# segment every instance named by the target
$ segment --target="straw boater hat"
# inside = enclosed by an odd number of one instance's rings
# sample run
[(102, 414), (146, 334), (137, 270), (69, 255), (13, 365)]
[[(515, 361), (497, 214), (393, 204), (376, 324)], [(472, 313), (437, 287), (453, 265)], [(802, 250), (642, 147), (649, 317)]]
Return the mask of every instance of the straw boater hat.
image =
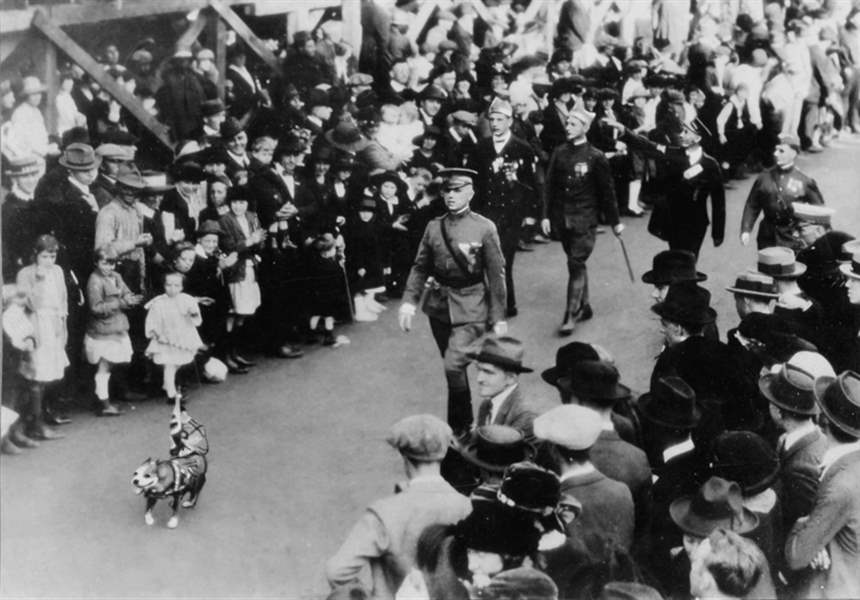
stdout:
[(769, 275), (765, 275), (760, 273), (746, 272), (738, 274), (734, 286), (729, 286), (726, 289), (734, 294), (765, 300), (777, 299), (779, 296), (776, 285), (773, 278)]
[(24, 156), (17, 156), (8, 158), (5, 165), (5, 172), (8, 177), (21, 177), (38, 173), (40, 172), (40, 166), (38, 156), (31, 154)]
[(758, 253), (758, 271), (775, 279), (795, 279), (806, 272), (807, 267), (802, 263), (797, 262), (794, 252), (790, 248), (782, 247), (771, 247), (762, 249)]
[(855, 252), (852, 256), (851, 261), (848, 263), (840, 265), (840, 271), (850, 279), (860, 279), (860, 252)]

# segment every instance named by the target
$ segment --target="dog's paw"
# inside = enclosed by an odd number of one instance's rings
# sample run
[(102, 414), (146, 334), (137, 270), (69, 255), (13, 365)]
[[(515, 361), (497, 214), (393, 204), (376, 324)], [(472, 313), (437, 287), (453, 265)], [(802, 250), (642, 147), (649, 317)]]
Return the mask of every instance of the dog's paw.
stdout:
[(155, 521), (155, 520), (152, 514), (147, 512), (144, 516), (145, 524), (149, 526), (153, 525)]
[(167, 528), (173, 529), (177, 527), (179, 522), (178, 516), (175, 516), (175, 515), (170, 517), (167, 523)]

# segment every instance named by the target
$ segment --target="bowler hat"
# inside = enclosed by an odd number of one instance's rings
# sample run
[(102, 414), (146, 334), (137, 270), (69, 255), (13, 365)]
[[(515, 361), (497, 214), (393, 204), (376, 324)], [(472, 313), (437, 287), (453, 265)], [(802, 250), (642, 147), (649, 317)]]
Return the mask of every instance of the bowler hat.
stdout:
[(569, 391), (580, 400), (589, 401), (596, 404), (612, 406), (620, 399), (630, 397), (631, 392), (628, 387), (619, 383), (620, 376), (617, 368), (611, 362), (596, 360), (584, 360), (574, 365), (570, 375), (562, 377), (558, 380), (558, 386), (565, 391)]
[(533, 422), (533, 430), (536, 438), (570, 450), (586, 450), (592, 447), (599, 436), (602, 429), (602, 421), (600, 415), (593, 409), (573, 404), (565, 404), (551, 409), (535, 418)]
[(534, 448), (526, 442), (522, 433), (516, 429), (508, 426), (493, 424), (479, 427), (473, 433), (470, 441), (463, 447), (459, 451), (465, 460), (485, 470), (496, 473), (502, 473), (509, 466), (514, 463), (533, 458), (534, 454)]
[(758, 255), (758, 271), (775, 279), (794, 279), (806, 272), (807, 266), (796, 261), (795, 254), (790, 248), (782, 247), (769, 247), (759, 250)]
[(749, 272), (739, 273), (733, 286), (725, 288), (734, 294), (766, 300), (777, 299), (779, 296), (775, 282), (771, 276), (759, 273)]
[(517, 373), (532, 372), (532, 369), (522, 365), (524, 350), (522, 342), (510, 336), (488, 336), (484, 341), (479, 352), (467, 352), (467, 357), (474, 361), (492, 364), (506, 371)]
[(213, 220), (207, 220), (202, 223), (196, 233), (197, 238), (199, 239), (207, 235), (223, 235), (223, 231), (220, 226), (218, 222)]
[(222, 101), (216, 98), (217, 99), (210, 99), (206, 100), (201, 103), (201, 112), (204, 117), (212, 116), (226, 111), (226, 107)]
[(5, 165), (5, 171), (8, 176), (13, 177), (20, 177), (37, 173), (41, 170), (38, 157), (33, 154), (23, 156), (16, 156), (8, 158)]
[(779, 459), (775, 451), (760, 435), (747, 431), (725, 431), (712, 441), (710, 466), (712, 475), (738, 483), (744, 496), (751, 496), (761, 493), (773, 484), (779, 473)]
[(221, 137), (225, 140), (230, 140), (243, 131), (244, 129), (238, 120), (233, 117), (228, 117), (220, 126), (220, 131)]
[(789, 362), (782, 365), (776, 373), (770, 372), (760, 377), (758, 385), (761, 392), (771, 403), (780, 408), (797, 414), (814, 416), (819, 412), (815, 401), (814, 390), (815, 378), (813, 374), (802, 368)]
[(600, 355), (593, 345), (582, 342), (572, 342), (558, 348), (556, 355), (555, 365), (543, 371), (541, 374), (543, 380), (553, 386), (557, 386), (560, 378), (570, 375), (575, 365), (581, 361), (586, 360), (596, 361), (601, 359)]
[(821, 377), (816, 380), (814, 387), (815, 397), (822, 411), (836, 428), (854, 437), (860, 437), (860, 375), (853, 371), (845, 371), (837, 377)]
[(857, 252), (852, 255), (851, 261), (852, 262), (840, 265), (840, 271), (849, 278), (854, 279), (860, 279), (860, 252)]
[(433, 84), (428, 85), (419, 92), (416, 99), (420, 101), (431, 99), (443, 101), (447, 98), (447, 95), (443, 89)]
[(352, 153), (357, 152), (366, 147), (369, 141), (363, 137), (357, 125), (351, 121), (341, 121), (331, 130), (327, 131), (324, 135), (325, 139), (333, 146), (345, 152)]
[(68, 146), (58, 161), (60, 165), (70, 170), (81, 170), (86, 171), (95, 168), (101, 163), (101, 159), (90, 145), (79, 143), (73, 143)]
[(199, 183), (206, 179), (206, 173), (198, 164), (191, 162), (184, 162), (173, 165), (173, 177), (174, 181), (185, 181), (193, 183)]
[(664, 300), (652, 306), (652, 311), (669, 321), (683, 325), (689, 324), (702, 325), (713, 322), (716, 318), (716, 311), (709, 306), (710, 294), (707, 290), (691, 282), (680, 282), (671, 284)]
[(758, 518), (751, 510), (744, 508), (741, 488), (737, 483), (724, 480), (718, 477), (710, 477), (695, 494), (679, 498), (672, 502), (669, 510), (671, 518), (680, 529), (686, 533), (702, 538), (709, 536), (715, 529), (722, 528), (742, 534), (754, 530), (758, 524)]
[(649, 421), (668, 428), (686, 430), (695, 428), (701, 417), (701, 412), (697, 405), (695, 392), (682, 378), (674, 376), (661, 377), (656, 381), (649, 392), (642, 395), (637, 404), (643, 417)]
[(706, 281), (707, 275), (696, 270), (696, 257), (694, 253), (686, 250), (664, 250), (655, 255), (652, 260), (652, 269), (644, 273), (641, 278), (644, 283), (660, 286), (685, 281)]
[(426, 461), (438, 461), (443, 459), (446, 454), (452, 438), (452, 431), (449, 425), (437, 417), (429, 414), (420, 414), (403, 418), (392, 426), (387, 437), (387, 442), (404, 456), (412, 459)]

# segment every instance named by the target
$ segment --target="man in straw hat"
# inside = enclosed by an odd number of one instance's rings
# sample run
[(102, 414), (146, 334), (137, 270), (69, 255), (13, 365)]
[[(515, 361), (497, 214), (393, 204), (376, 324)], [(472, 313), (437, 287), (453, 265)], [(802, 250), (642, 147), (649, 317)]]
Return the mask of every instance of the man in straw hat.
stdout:
[(591, 319), (592, 311), (589, 300), (586, 262), (594, 247), (599, 212), (604, 213), (616, 236), (620, 235), (624, 227), (619, 221), (617, 204), (608, 162), (605, 156), (587, 142), (586, 135), (594, 115), (581, 110), (574, 110), (568, 114), (566, 125), (567, 142), (554, 150), (547, 169), (543, 200), (543, 217), (541, 225), (544, 234), (548, 236), (553, 228), (559, 236), (567, 258), (568, 274), (567, 297), (563, 319), (559, 334), (565, 336), (572, 334), (576, 321)]
[(845, 371), (837, 377), (819, 377), (814, 384), (814, 394), (821, 412), (820, 424), (827, 441), (827, 449), (822, 457), (818, 491), (811, 514), (797, 521), (786, 539), (785, 554), (788, 567), (795, 570), (811, 568), (812, 572), (793, 589), (797, 597), (816, 598), (860, 598), (860, 548), (855, 542), (860, 536), (860, 496), (856, 493), (860, 482), (860, 375), (852, 371)]
[(467, 354), (471, 346), (491, 328), (498, 336), (507, 333), (507, 324), (504, 320), (505, 301), (504, 261), (496, 228), (489, 220), (471, 211), (469, 205), (474, 194), (475, 170), (453, 168), (439, 171), (444, 179), (443, 196), (448, 213), (431, 221), (426, 228), (407, 282), (399, 312), (399, 325), (405, 331), (409, 331), (418, 306), (429, 316), (432, 333), (443, 359), (448, 387), (448, 420), (458, 437), (469, 431), (473, 420), (471, 398), (466, 370), (470, 360)]
[(396, 592), (414, 564), (419, 536), (427, 526), (436, 524), (447, 525), (455, 523), (469, 514), (472, 505), (440, 476), (440, 464), (452, 441), (452, 429), (435, 416), (425, 414), (406, 417), (393, 425), (387, 438), (388, 443), (400, 453), (408, 481), (402, 491), (372, 503), (352, 529), (334, 556), (326, 562), (326, 576), (332, 587), (351, 584), (357, 580), (370, 590), (373, 598), (394, 598)]

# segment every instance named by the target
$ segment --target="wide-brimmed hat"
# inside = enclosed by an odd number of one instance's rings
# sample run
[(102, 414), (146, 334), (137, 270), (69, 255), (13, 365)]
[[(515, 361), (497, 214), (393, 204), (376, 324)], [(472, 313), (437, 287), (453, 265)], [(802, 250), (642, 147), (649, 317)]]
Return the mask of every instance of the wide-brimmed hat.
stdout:
[(198, 239), (208, 235), (214, 234), (220, 236), (224, 234), (224, 232), (221, 228), (218, 222), (213, 220), (207, 220), (202, 223), (196, 232), (196, 236)]
[(556, 354), (555, 365), (543, 371), (541, 374), (543, 380), (553, 386), (557, 386), (560, 378), (569, 376), (572, 372), (574, 366), (584, 360), (602, 360), (596, 346), (582, 342), (572, 342), (558, 348)]
[(560, 499), (561, 487), (559, 478), (557, 474), (530, 461), (519, 461), (508, 466), (497, 493), (497, 499), (507, 506), (543, 517), (547, 516), (553, 513)]
[(244, 130), (244, 128), (236, 118), (232, 117), (228, 117), (220, 126), (220, 131), (221, 137), (225, 140), (229, 140), (233, 138)]
[(860, 251), (853, 254), (850, 262), (839, 266), (840, 271), (849, 278), (854, 279), (860, 279)]
[(630, 397), (631, 393), (630, 389), (619, 382), (620, 376), (618, 369), (611, 362), (596, 360), (584, 360), (574, 365), (570, 375), (559, 378), (557, 386), (563, 390), (571, 392), (577, 399), (601, 405), (613, 406), (620, 399)]
[(426, 127), (423, 133), (415, 137), (411, 140), (412, 144), (416, 146), (421, 146), (425, 138), (433, 138), (438, 141), (442, 136), (442, 131), (437, 127), (433, 125)]
[(695, 392), (682, 378), (674, 376), (661, 377), (656, 381), (649, 392), (644, 394), (639, 398), (638, 405), (641, 415), (647, 420), (663, 427), (686, 430), (696, 428), (701, 418), (701, 412), (697, 405)]
[(5, 172), (7, 176), (14, 177), (21, 177), (41, 172), (40, 159), (34, 154), (27, 155), (9, 157), (5, 162)]
[(754, 530), (758, 524), (758, 517), (751, 511), (744, 508), (741, 488), (737, 483), (724, 480), (718, 477), (710, 477), (695, 494), (679, 498), (672, 502), (669, 510), (671, 518), (680, 529), (686, 533), (702, 538), (709, 536), (715, 529), (722, 528), (742, 534)]
[(522, 373), (532, 372), (531, 368), (523, 366), (522, 361), (524, 354), (524, 350), (522, 342), (510, 336), (488, 336), (484, 341), (479, 352), (467, 352), (467, 357), (472, 360), (492, 364), (509, 372)]
[(141, 175), (145, 183), (144, 193), (153, 194), (161, 194), (173, 188), (173, 185), (169, 184), (167, 180), (167, 174), (162, 171), (143, 170)]
[(498, 500), (474, 499), (472, 503), (472, 512), (464, 519), (455, 525), (455, 537), (461, 540), (465, 547), (476, 551), (487, 552), (508, 556), (525, 556), (531, 554), (537, 550), (542, 533), (533, 514), (507, 505)]
[(396, 171), (384, 170), (372, 174), (368, 180), (371, 185), (379, 188), (383, 183), (388, 182), (394, 183), (397, 187), (397, 193), (402, 194), (406, 192), (408, 187), (406, 183)]
[(325, 139), (333, 146), (345, 152), (355, 153), (366, 147), (371, 142), (363, 137), (360, 130), (356, 124), (350, 120), (339, 122), (335, 127), (324, 134)]
[(692, 282), (680, 282), (671, 284), (664, 300), (652, 306), (652, 311), (669, 321), (674, 323), (685, 324), (703, 325), (714, 322), (716, 318), (716, 311), (709, 306), (710, 298), (710, 292)]
[(797, 414), (814, 416), (819, 413), (814, 394), (815, 375), (799, 366), (789, 362), (781, 365), (777, 372), (767, 373), (760, 377), (758, 384), (760, 391), (771, 403), (780, 408)]
[(206, 173), (198, 164), (191, 162), (184, 162), (175, 164), (172, 170), (173, 180), (177, 182), (184, 181), (195, 183), (199, 183), (206, 179)]
[(759, 273), (749, 272), (745, 272), (737, 275), (734, 285), (726, 288), (726, 290), (738, 295), (751, 297), (766, 300), (777, 299), (779, 296), (776, 284), (772, 276)]
[(20, 91), (17, 96), (23, 98), (33, 94), (43, 93), (47, 91), (47, 87), (35, 76), (28, 76), (23, 78)]
[(144, 191), (146, 187), (146, 182), (140, 173), (137, 169), (123, 169), (116, 175), (116, 183), (118, 187), (125, 190), (129, 190), (140, 193)]
[(59, 164), (68, 169), (86, 171), (97, 167), (101, 162), (101, 158), (95, 152), (91, 145), (79, 143), (73, 143), (66, 148), (62, 156), (58, 160)]
[(653, 285), (667, 285), (684, 281), (703, 281), (707, 279), (707, 275), (696, 270), (696, 257), (694, 253), (684, 250), (664, 250), (655, 255), (652, 260), (652, 269), (643, 274), (641, 279), (645, 283)]
[(795, 279), (806, 272), (807, 267), (802, 263), (797, 262), (795, 254), (790, 248), (782, 247), (770, 247), (759, 250), (757, 266), (759, 272), (769, 276), (775, 279)]
[(833, 425), (845, 433), (860, 438), (860, 375), (853, 371), (845, 371), (837, 377), (821, 377), (816, 380), (814, 387), (815, 397), (822, 411)]
[(433, 84), (429, 84), (418, 93), (416, 98), (419, 102), (424, 100), (433, 99), (441, 101), (447, 100), (447, 95), (443, 89)]
[(778, 476), (780, 468), (779, 458), (774, 449), (760, 435), (747, 431), (725, 431), (715, 438), (711, 447), (710, 467), (712, 475), (738, 483), (744, 496), (751, 496), (761, 493), (772, 485)]
[(501, 473), (510, 465), (525, 460), (531, 460), (534, 456), (534, 447), (527, 443), (522, 433), (516, 429), (508, 426), (493, 424), (479, 427), (474, 431), (469, 442), (458, 450), (466, 461), (490, 472)]

